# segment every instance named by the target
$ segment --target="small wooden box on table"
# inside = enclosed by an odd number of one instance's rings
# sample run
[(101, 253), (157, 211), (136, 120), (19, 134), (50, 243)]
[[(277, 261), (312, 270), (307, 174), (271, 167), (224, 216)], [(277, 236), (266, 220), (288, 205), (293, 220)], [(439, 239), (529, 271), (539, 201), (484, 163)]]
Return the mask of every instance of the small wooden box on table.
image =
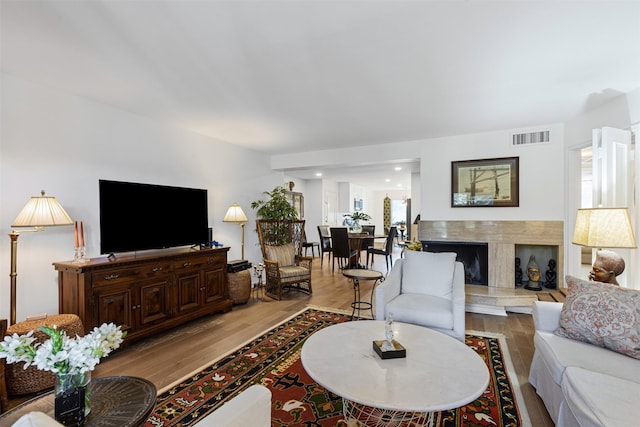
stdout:
[(183, 249), (159, 251), (139, 256), (123, 256), (111, 261), (106, 258), (95, 258), (86, 263), (58, 262), (52, 263), (58, 272), (59, 312), (77, 314), (82, 321), (86, 332), (103, 323), (113, 322), (128, 331), (126, 342), (131, 342), (205, 315), (217, 312), (231, 311), (232, 301), (229, 296), (226, 272), (228, 247), (195, 250)]

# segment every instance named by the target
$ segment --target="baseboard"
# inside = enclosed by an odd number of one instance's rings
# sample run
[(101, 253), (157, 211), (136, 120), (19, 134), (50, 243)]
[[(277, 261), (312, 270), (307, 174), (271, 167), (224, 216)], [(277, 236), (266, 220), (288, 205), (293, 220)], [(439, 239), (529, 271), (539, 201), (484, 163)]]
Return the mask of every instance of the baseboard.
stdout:
[(504, 306), (486, 305), (482, 304), (468, 303), (465, 306), (465, 311), (473, 313), (493, 315), (504, 316), (508, 316)]

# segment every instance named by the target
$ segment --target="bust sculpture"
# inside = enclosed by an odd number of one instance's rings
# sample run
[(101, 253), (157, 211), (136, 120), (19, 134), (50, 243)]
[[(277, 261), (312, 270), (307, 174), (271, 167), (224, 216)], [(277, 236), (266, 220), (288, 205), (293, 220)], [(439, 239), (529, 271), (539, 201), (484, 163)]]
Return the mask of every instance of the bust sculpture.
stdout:
[(525, 289), (538, 291), (542, 289), (539, 284), (541, 277), (540, 269), (536, 261), (535, 257), (536, 256), (532, 254), (527, 265), (527, 275), (529, 279), (529, 283), (525, 287)]
[(625, 269), (625, 263), (621, 256), (612, 251), (602, 250), (597, 252), (596, 257), (591, 270), (588, 276), (589, 280), (617, 285), (619, 285), (616, 279)]

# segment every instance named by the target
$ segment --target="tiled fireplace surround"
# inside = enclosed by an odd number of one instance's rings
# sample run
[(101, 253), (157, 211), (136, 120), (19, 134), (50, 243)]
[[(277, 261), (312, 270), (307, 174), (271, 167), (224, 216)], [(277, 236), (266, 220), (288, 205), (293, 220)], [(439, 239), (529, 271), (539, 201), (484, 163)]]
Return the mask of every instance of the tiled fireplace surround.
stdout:
[[(484, 242), (488, 244), (488, 288), (514, 289), (516, 246), (521, 245), (536, 245), (557, 247), (557, 278), (559, 287), (564, 287), (564, 262), (563, 258), (564, 236), (564, 221), (443, 221), (420, 221), (418, 235), (420, 241), (469, 242)], [(526, 277), (526, 266), (528, 259), (522, 259), (522, 270)], [(541, 263), (540, 268), (544, 276), (545, 265)]]

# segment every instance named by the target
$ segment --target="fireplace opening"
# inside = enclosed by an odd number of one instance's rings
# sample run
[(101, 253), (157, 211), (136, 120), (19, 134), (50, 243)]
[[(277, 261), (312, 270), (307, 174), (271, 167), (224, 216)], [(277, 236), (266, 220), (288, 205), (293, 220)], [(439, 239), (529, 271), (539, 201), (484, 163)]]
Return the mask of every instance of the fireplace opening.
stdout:
[(476, 242), (455, 242), (433, 241), (421, 241), (423, 247), (423, 251), (432, 252), (453, 252), (457, 254), (456, 260), (461, 262), (464, 266), (465, 274), (465, 284), (488, 285), (488, 243)]

